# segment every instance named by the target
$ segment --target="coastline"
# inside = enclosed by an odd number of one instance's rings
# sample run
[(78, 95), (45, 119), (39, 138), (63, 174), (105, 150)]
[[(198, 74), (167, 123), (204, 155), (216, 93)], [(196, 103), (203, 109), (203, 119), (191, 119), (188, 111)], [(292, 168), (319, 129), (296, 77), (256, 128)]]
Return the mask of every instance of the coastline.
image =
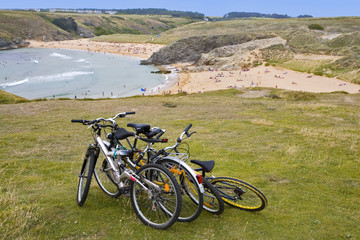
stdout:
[[(91, 52), (109, 53), (114, 54), (130, 57), (134, 57), (142, 60), (150, 58), (150, 56), (164, 46), (159, 44), (137, 43), (121, 43), (101, 42), (91, 41), (88, 39), (79, 39), (75, 40), (55, 41), (44, 42), (29, 40), (28, 41), (30, 44), (26, 47), (33, 48), (49, 48), (64, 49), (79, 50)], [(152, 95), (161, 94), (162, 92), (172, 88), (179, 79), (177, 72), (173, 66), (167, 65), (163, 67), (171, 71), (171, 74), (163, 74), (166, 79), (164, 83), (149, 90), (144, 93), (144, 95)]]
[[(350, 93), (360, 93), (360, 85), (355, 84), (343, 81), (336, 78), (330, 78), (291, 70), (283, 68), (263, 65), (243, 71), (239, 70), (229, 71), (213, 71), (193, 72), (181, 70), (185, 66), (189, 66), (189, 63), (182, 63), (163, 66), (172, 72), (164, 75), (166, 79), (165, 83), (146, 91), (143, 95), (170, 94), (176, 94), (181, 92), (192, 93), (197, 93), (233, 88), (241, 89), (254, 87), (275, 88), (294, 91), (301, 91), (317, 93), (327, 93), (339, 91), (344, 91)], [(126, 56), (137, 57), (141, 59), (146, 59), (165, 45), (141, 43), (121, 43), (99, 42), (91, 41), (88, 39), (79, 39), (77, 40), (71, 40), (52, 42), (44, 42), (30, 41), (29, 47), (57, 48), (74, 49), (95, 52), (111, 53)], [(310, 56), (314, 58), (324, 56)]]

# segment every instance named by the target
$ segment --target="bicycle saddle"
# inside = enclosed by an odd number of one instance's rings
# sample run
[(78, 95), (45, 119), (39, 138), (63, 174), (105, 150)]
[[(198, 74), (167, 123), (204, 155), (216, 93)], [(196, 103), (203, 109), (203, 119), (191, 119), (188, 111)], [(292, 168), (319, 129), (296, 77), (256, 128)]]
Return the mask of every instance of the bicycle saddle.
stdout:
[(215, 163), (215, 161), (213, 160), (205, 161), (195, 160), (191, 160), (190, 162), (198, 165), (201, 166), (202, 169), (206, 172), (211, 172), (214, 167)]
[(141, 134), (141, 133), (145, 134), (149, 133), (150, 129), (150, 125), (146, 124), (140, 124), (132, 123), (128, 123), (127, 126), (130, 127), (134, 128), (136, 132), (136, 134)]
[(123, 128), (119, 128), (115, 133), (115, 138), (119, 140), (122, 140), (128, 137), (136, 135), (135, 134), (135, 133), (127, 131), (127, 130)]
[(150, 125), (146, 124), (140, 124), (132, 123), (128, 123), (127, 126), (130, 127), (134, 128), (136, 130), (136, 134), (141, 134), (139, 133), (145, 134), (147, 138), (151, 138), (155, 136), (161, 132), (162, 130), (160, 128), (154, 127), (154, 128), (150, 130)]

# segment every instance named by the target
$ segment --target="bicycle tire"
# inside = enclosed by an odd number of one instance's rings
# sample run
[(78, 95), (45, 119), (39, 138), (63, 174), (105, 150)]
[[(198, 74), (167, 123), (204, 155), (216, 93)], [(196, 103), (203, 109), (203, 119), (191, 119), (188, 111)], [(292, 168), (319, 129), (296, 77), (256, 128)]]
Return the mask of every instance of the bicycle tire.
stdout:
[[(182, 205), (181, 189), (174, 176), (164, 167), (158, 164), (146, 164), (135, 172), (138, 177), (136, 181), (131, 181), (130, 186), (130, 197), (133, 208), (136, 214), (143, 224), (158, 229), (166, 229), (173, 225), (177, 220), (180, 214)], [(141, 184), (147, 187), (151, 193), (151, 197), (149, 197), (148, 191), (141, 187)], [(149, 181), (157, 187), (154, 187), (146, 182)]]
[(214, 214), (219, 215), (223, 213), (224, 211), (224, 202), (218, 191), (216, 189), (208, 180), (204, 178), (203, 181), (204, 191), (205, 189), (204, 196), (204, 201), (203, 208), (208, 211)]
[(95, 178), (99, 186), (104, 193), (110, 196), (115, 198), (120, 196), (121, 195), (121, 191), (120, 191), (118, 186), (114, 180), (113, 171), (112, 169), (108, 167), (108, 163), (105, 158), (101, 161), (97, 160), (95, 164), (94, 173)]
[(181, 188), (182, 198), (182, 209), (178, 221), (183, 222), (189, 222), (193, 221), (199, 217), (201, 213), (204, 199), (203, 200), (203, 195), (200, 190), (197, 179), (193, 177), (193, 175), (185, 168), (179, 169), (179, 162), (175, 160), (167, 158), (157, 160), (157, 163), (161, 164), (167, 167), (173, 174), (177, 180)]
[(209, 180), (216, 188), (220, 194), (225, 203), (240, 209), (248, 211), (261, 211), (267, 206), (268, 202), (265, 196), (262, 192), (252, 185), (241, 180), (229, 177), (216, 177)]
[(85, 156), (84, 160), (79, 176), (78, 188), (77, 193), (77, 203), (79, 206), (83, 206), (87, 198), (90, 186), (94, 168), (95, 155), (93, 150), (88, 148), (87, 152)]

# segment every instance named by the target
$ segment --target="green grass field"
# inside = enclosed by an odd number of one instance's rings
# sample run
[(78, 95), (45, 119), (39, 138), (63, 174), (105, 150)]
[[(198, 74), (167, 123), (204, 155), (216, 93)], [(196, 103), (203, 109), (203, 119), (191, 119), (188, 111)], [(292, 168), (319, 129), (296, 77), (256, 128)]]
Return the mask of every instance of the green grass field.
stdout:
[[(44, 101), (0, 105), (0, 172), (2, 177), (0, 188), (0, 239), (167, 239), (171, 238), (186, 239), (359, 239), (360, 205), (360, 166), (359, 162), (360, 128), (360, 95), (336, 94), (314, 94), (273, 91), (270, 97), (255, 99), (241, 98), (241, 91), (228, 90), (191, 95), (141, 97), (107, 100), (84, 101), (80, 100)], [(256, 186), (267, 196), (270, 205), (259, 213), (249, 213), (225, 205), (224, 215), (216, 216), (204, 211), (198, 219), (191, 223), (176, 223), (169, 229), (162, 232), (142, 225), (135, 215), (127, 197), (113, 199), (105, 195), (93, 180), (87, 201), (83, 207), (78, 207), (75, 200), (78, 175), (86, 147), (92, 140), (88, 130), (83, 125), (70, 123), (73, 118), (93, 119), (101, 116), (110, 117), (122, 111), (137, 111), (132, 117), (118, 120), (119, 126), (125, 126), (127, 122), (145, 123), (167, 129), (166, 135), (172, 144), (189, 123), (193, 124), (192, 130), (197, 131), (188, 141), (193, 159), (216, 160), (214, 176), (230, 176), (242, 179)]]

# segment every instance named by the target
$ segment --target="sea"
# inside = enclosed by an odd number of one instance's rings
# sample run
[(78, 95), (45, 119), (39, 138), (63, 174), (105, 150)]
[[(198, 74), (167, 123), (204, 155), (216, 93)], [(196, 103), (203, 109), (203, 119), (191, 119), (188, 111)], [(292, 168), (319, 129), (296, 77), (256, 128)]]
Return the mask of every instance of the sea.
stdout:
[(120, 55), (74, 50), (43, 48), (22, 48), (11, 50), (0, 50), (0, 89), (28, 99), (51, 98), (115, 98), (154, 93), (163, 86), (166, 85), (167, 75), (150, 73), (159, 70), (152, 65), (140, 65), (140, 59), (135, 57), (129, 57)]

